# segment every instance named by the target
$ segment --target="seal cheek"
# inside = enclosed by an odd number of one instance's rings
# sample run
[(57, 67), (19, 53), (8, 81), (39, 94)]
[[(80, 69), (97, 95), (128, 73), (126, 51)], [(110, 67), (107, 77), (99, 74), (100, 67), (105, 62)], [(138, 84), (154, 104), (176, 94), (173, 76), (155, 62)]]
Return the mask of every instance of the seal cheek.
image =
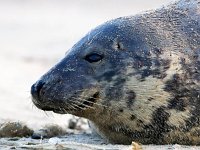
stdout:
[(126, 96), (127, 94), (126, 99), (127, 107), (130, 108), (131, 108), (134, 103), (134, 102), (136, 98), (136, 93), (132, 90), (130, 90), (126, 92)]

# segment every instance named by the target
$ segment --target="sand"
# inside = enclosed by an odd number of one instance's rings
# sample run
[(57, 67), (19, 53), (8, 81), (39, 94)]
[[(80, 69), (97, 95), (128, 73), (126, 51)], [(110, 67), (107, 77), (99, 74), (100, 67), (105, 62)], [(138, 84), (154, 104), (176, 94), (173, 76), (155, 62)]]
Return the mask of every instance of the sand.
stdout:
[(39, 140), (35, 140), (28, 138), (23, 138), (19, 139), (13, 138), (6, 138), (0, 139), (0, 149), (15, 149), (13, 148), (20, 149), (43, 149), (47, 150), (54, 149), (77, 150), (139, 150), (143, 149), (144, 150), (196, 150), (200, 149), (200, 147), (192, 146), (183, 146), (175, 144), (176, 145), (141, 145), (140, 148), (142, 149), (134, 149), (132, 145), (118, 145), (106, 144), (99, 138), (90, 134), (80, 133), (79, 134), (67, 135), (64, 137), (56, 137), (49, 139)]

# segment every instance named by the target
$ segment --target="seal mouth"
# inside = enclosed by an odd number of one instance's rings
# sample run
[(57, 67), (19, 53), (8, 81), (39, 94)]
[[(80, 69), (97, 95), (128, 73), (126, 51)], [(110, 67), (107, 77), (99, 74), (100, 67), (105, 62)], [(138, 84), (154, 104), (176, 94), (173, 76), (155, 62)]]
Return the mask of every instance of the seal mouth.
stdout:
[(70, 114), (74, 113), (78, 111), (85, 111), (87, 109), (94, 109), (94, 105), (95, 105), (98, 99), (100, 94), (98, 93), (100, 92), (97, 92), (93, 94), (93, 95), (86, 99), (82, 99), (80, 98), (72, 102), (72, 100), (70, 103), (66, 103), (60, 104), (59, 102), (59, 106), (54, 105), (52, 104), (51, 106), (45, 105), (40, 105), (42, 104), (34, 101), (33, 101), (36, 106), (37, 107), (42, 110), (45, 111), (53, 111), (54, 113), (63, 114)]
[(96, 93), (92, 95), (92, 96), (87, 99), (83, 99), (80, 101), (81, 100), (77, 101), (79, 102), (69, 103), (67, 108), (62, 107), (56, 108), (52, 108), (44, 111), (53, 111), (54, 113), (65, 114), (69, 114), (76, 113), (77, 111), (81, 112), (79, 111), (84, 111), (88, 109), (94, 109), (94, 105), (96, 104), (97, 100), (99, 97), (99, 92), (96, 92)]
[(63, 108), (59, 108), (61, 109), (53, 109), (49, 111), (53, 111), (54, 113), (63, 114), (67, 114), (69, 112), (67, 111), (71, 111), (73, 110), (67, 110)]

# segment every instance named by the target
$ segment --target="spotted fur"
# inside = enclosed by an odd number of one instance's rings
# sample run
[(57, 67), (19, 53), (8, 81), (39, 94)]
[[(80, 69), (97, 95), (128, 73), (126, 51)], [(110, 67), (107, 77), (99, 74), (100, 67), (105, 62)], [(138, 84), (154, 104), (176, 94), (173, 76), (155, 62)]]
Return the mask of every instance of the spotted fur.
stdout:
[[(130, 144), (132, 140), (144, 144), (173, 144), (200, 145), (200, 49), (200, 2), (197, 0), (182, 0), (178, 2), (154, 11), (135, 16), (118, 18), (105, 23), (90, 32), (77, 43), (72, 48), (61, 61), (32, 86), (33, 103), (39, 108), (45, 110), (53, 111), (57, 113), (68, 113), (89, 119), (96, 132), (113, 143)], [(87, 60), (91, 57), (91, 60)]]

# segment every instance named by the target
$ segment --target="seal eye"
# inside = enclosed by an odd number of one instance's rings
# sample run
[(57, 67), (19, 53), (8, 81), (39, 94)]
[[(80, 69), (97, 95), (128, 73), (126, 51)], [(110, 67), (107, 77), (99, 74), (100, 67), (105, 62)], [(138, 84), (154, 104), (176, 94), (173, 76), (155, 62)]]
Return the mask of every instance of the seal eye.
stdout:
[(95, 53), (93, 53), (88, 55), (85, 57), (85, 61), (86, 60), (91, 63), (97, 62), (102, 60), (103, 58), (103, 56)]

